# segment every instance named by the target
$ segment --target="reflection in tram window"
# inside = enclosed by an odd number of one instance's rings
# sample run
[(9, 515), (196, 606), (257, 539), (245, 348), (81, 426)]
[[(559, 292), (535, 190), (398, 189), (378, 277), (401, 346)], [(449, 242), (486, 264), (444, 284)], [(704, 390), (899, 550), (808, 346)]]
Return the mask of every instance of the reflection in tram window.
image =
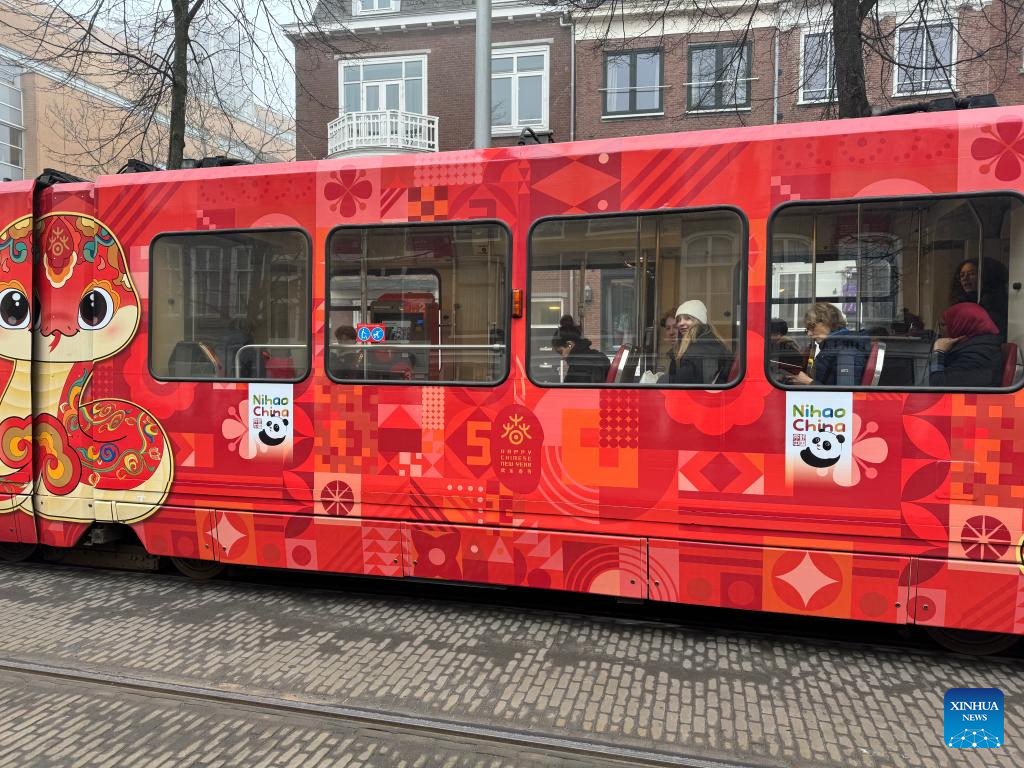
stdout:
[[(744, 229), (740, 215), (728, 209), (699, 211), (604, 217), (586, 217), (544, 220), (531, 233), (529, 347), (529, 374), (535, 382), (548, 385), (590, 383), (629, 385), (716, 387), (738, 380), (741, 336)], [(609, 367), (589, 365), (590, 376), (582, 376), (573, 351), (557, 344), (559, 326), (577, 328), (592, 363), (595, 354), (604, 354)], [(599, 383), (592, 374), (595, 370), (606, 371)]]
[[(967, 197), (917, 198), (859, 203), (787, 205), (771, 221), (768, 370), (776, 383), (854, 388), (862, 386), (921, 387), (1008, 387), (1022, 380), (1018, 346), (1024, 339), (1024, 313), (1011, 283), (1022, 279), (1024, 260), (1021, 249), (1024, 230), (1024, 206), (1016, 196), (982, 195)], [(969, 322), (970, 333), (953, 334), (941, 318), (960, 303), (974, 304), (987, 321)], [(966, 368), (980, 366), (984, 371), (966, 374)], [(833, 323), (821, 323), (826, 313), (835, 317)], [(959, 320), (963, 311), (945, 315)]]
[(307, 374), (310, 362), (309, 345), (310, 286), (309, 267), (310, 250), (307, 237), (301, 231), (220, 231), (159, 236), (152, 244), (150, 367), (155, 377), (172, 379), (299, 380)]
[[(507, 336), (509, 306), (507, 280), (511, 244), (506, 229), (494, 223), (468, 224), (350, 228), (336, 230), (328, 240), (328, 372), (336, 381), (352, 381), (496, 383), (505, 377), (508, 367)], [(367, 335), (372, 327), (383, 331), (382, 338), (364, 341), (357, 336), (362, 329)]]

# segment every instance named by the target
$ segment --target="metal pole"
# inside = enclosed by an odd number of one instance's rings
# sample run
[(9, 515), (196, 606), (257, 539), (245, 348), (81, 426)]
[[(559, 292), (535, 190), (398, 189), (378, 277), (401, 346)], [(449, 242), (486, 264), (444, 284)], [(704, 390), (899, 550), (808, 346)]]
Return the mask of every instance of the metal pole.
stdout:
[(774, 55), (773, 101), (773, 116), (772, 123), (777, 125), (779, 114), (778, 110), (779, 102), (780, 55), (780, 39), (778, 23), (778, 19), (776, 17), (776, 26), (773, 39)]
[(475, 68), (475, 148), (481, 149), (490, 147), (491, 131), (491, 0), (476, 0), (476, 45)]

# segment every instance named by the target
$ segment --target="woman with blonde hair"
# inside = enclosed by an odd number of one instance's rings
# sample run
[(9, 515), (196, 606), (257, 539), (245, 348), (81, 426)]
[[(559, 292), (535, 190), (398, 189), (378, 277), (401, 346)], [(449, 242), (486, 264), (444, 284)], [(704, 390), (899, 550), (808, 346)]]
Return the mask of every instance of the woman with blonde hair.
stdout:
[(703, 302), (696, 300), (688, 300), (679, 305), (676, 311), (676, 325), (679, 341), (670, 359), (669, 380), (675, 384), (711, 384), (719, 381), (731, 363), (731, 356), (723, 342), (707, 321), (707, 309)]

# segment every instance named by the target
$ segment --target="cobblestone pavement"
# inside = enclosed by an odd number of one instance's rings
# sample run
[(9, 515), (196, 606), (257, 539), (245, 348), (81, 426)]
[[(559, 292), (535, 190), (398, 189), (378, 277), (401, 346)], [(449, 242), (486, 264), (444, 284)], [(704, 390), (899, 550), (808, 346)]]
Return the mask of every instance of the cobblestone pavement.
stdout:
[[(44, 663), (124, 672), (131, 675), (505, 727), (761, 765), (894, 766), (1024, 765), (1024, 691), (1019, 662), (970, 659), (916, 650), (689, 629), (684, 627), (391, 596), (369, 596), (225, 582), (198, 584), (165, 576), (22, 565), (0, 567), (0, 655)], [(1006, 745), (998, 750), (947, 750), (942, 744), (943, 693), (957, 687), (1000, 687), (1005, 695)]]
[(63, 768), (131, 768), (221, 768), (240, 766), (247, 768), (373, 768), (591, 768), (595, 763), (560, 759), (531, 752), (518, 752), (502, 746), (452, 740), (435, 740), (304, 718), (281, 718), (259, 713), (226, 711), (196, 702), (128, 694), (94, 686), (41, 681), (33, 676), (0, 672), (0, 699), (3, 703), (3, 727), (0, 731), (0, 766)]

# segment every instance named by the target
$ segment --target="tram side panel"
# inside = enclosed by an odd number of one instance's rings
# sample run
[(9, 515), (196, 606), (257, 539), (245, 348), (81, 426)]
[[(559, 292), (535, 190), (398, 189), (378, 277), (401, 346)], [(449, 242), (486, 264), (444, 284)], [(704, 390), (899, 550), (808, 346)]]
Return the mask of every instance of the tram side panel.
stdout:
[(0, 183), (0, 305), (0, 542), (17, 543), (35, 543), (37, 539), (32, 500), (32, 399), (31, 390), (32, 362), (33, 248), (32, 212), (33, 182)]
[[(302, 555), (267, 539), (268, 525), (298, 536), (303, 522), (309, 522), (313, 439), (310, 322), (314, 292), (312, 236), (314, 229), (312, 178), (300, 165), (160, 173), (138, 178), (112, 177), (100, 181), (99, 204), (115, 231), (124, 231), (132, 254), (133, 278), (144, 293), (142, 322), (130, 353), (114, 371), (114, 384), (144, 403), (165, 436), (174, 462), (166, 496), (158, 508), (136, 504), (118, 519), (131, 524), (149, 552), (186, 558), (252, 562), (257, 550), (281, 567), (302, 567)], [(341, 525), (331, 528), (333, 537), (345, 537)]]

